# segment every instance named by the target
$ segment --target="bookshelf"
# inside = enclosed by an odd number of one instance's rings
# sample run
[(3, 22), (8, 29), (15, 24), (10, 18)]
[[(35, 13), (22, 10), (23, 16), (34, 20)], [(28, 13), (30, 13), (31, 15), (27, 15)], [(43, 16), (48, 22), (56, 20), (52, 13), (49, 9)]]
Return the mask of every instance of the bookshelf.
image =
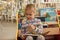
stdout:
[[(41, 5), (40, 8), (49, 8), (49, 7), (55, 8), (56, 16), (57, 17), (58, 23), (56, 22), (59, 26), (60, 27), (60, 21), (59, 18), (60, 18), (60, 15), (59, 16), (57, 10), (60, 10), (60, 0), (53, 0), (53, 1), (52, 0), (49, 1), (49, 0), (45, 0), (45, 1), (44, 0), (40, 1), (40, 4)], [(51, 23), (53, 23), (52, 21)], [(47, 5), (46, 4), (47, 4)], [(60, 14), (60, 13), (59, 14)], [(53, 14), (54, 15), (54, 14)], [(49, 23), (49, 22), (48, 22)]]
[[(57, 10), (60, 10), (60, 0), (37, 0), (39, 1), (35, 0), (31, 0), (33, 1), (27, 0), (18, 0), (18, 12), (19, 10), (19, 9), (23, 9), (24, 11), (25, 6), (28, 4), (35, 4), (36, 6), (36, 13), (37, 15), (36, 16), (40, 17), (41, 14), (40, 14), (39, 10), (43, 8), (48, 8), (46, 9), (50, 8), (54, 8), (54, 12), (56, 12), (56, 13), (55, 17), (56, 16), (55, 20), (57, 17), (58, 21), (57, 23), (56, 19), (54, 22), (47, 22), (49, 25), (49, 23), (53, 23), (54, 25), (54, 23), (59, 24), (59, 17), (58, 19), (59, 16)], [(49, 12), (50, 12), (50, 11), (46, 11)], [(20, 13), (21, 14), (24, 12)], [(51, 11), (51, 12), (52, 12), (53, 11)], [(53, 14), (54, 14), (54, 13), (53, 12)]]
[(17, 19), (16, 18), (17, 6), (16, 1), (14, 0), (1, 0), (0, 2), (2, 6), (2, 10), (1, 13), (2, 11), (2, 16), (3, 16), (6, 18), (4, 19), (9, 21), (10, 19), (12, 22), (13, 19)]
[[(59, 24), (56, 22), (56, 15), (57, 13), (55, 12), (56, 11), (56, 4), (57, 2), (40, 2), (40, 9), (42, 9), (43, 10), (43, 13), (42, 14), (44, 13), (45, 14), (49, 13), (50, 16), (52, 17), (45, 18), (46, 21), (44, 22), (47, 23), (48, 25), (53, 24), (54, 25), (54, 24)], [(52, 15), (55, 14), (54, 16), (55, 16), (55, 19), (54, 20), (52, 19), (52, 20), (49, 20), (49, 18), (54, 17), (50, 15), (50, 14), (52, 14)], [(49, 10), (49, 11), (45, 11), (45, 10)], [(41, 12), (40, 15), (41, 15)], [(44, 10), (43, 9), (44, 9)], [(52, 9), (52, 10), (51, 10)], [(54, 12), (53, 11), (54, 11)], [(44, 12), (45, 12), (45, 13)], [(51, 13), (50, 13), (51, 12)], [(53, 21), (52, 21), (53, 20)]]

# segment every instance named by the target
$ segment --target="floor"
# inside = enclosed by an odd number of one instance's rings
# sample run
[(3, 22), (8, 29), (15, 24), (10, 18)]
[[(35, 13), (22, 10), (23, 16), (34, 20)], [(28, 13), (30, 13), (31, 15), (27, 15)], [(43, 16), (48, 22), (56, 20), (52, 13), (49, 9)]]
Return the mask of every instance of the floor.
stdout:
[(9, 22), (5, 21), (1, 22), (0, 20), (0, 40), (15, 40), (16, 38), (16, 23)]

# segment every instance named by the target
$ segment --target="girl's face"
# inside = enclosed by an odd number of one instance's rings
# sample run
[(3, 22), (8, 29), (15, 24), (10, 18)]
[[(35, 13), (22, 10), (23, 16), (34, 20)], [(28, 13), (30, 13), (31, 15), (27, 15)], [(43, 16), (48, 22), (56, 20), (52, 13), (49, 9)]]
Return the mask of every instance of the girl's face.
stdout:
[(34, 9), (29, 10), (31, 9), (27, 9), (25, 14), (27, 19), (29, 20), (34, 19), (34, 14), (35, 16)]

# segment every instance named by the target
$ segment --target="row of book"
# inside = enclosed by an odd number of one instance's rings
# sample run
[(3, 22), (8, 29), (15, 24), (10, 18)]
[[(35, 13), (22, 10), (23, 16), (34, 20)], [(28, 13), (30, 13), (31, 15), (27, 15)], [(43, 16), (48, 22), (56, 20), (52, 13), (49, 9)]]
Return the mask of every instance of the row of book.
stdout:
[(60, 0), (41, 0), (41, 2), (58, 2)]

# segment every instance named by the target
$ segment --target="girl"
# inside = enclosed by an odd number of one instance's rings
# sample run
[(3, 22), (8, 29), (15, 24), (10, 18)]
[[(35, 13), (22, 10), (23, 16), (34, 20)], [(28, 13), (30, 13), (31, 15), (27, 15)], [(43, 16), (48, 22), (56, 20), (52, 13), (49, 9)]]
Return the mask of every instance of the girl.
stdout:
[[(28, 4), (25, 9), (25, 15), (26, 19), (23, 23), (23, 20), (22, 23), (20, 24), (22, 24), (20, 29), (19, 30), (19, 34), (22, 39), (29, 40), (33, 40), (34, 36), (33, 38), (33, 36), (29, 36), (25, 37), (26, 36), (22, 34), (29, 34), (27, 33), (32, 34), (38, 33), (36, 34), (42, 33), (43, 29), (42, 23), (41, 23), (40, 19), (35, 18), (35, 5), (33, 4)], [(44, 36), (40, 35), (35, 39), (34, 40), (45, 40)], [(28, 30), (26, 29), (29, 28)], [(23, 35), (20, 35), (21, 34)]]

